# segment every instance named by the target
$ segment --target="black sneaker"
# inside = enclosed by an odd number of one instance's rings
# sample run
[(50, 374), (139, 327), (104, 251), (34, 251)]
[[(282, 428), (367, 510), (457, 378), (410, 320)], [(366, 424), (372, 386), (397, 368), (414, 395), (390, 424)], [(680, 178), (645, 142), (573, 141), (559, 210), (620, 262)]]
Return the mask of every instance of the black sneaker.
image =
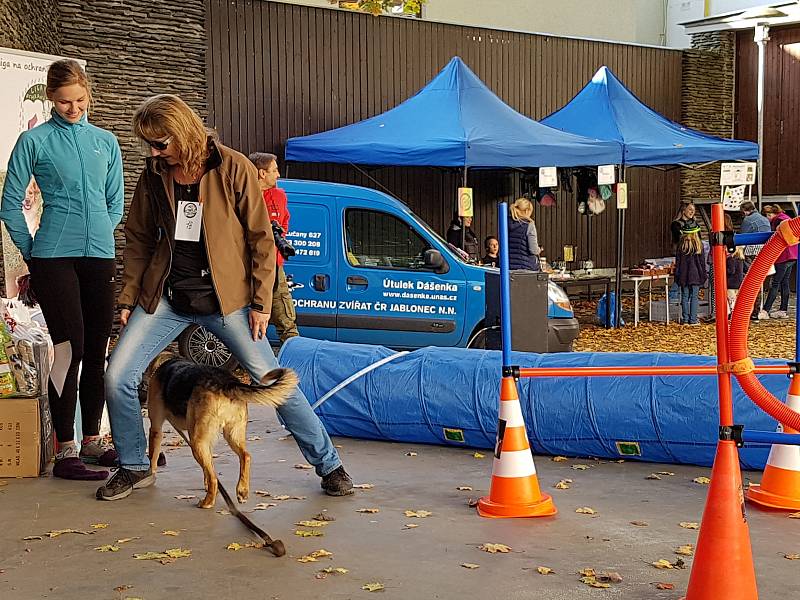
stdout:
[(130, 495), (134, 489), (143, 488), (152, 485), (155, 481), (155, 476), (150, 470), (144, 471), (135, 471), (120, 467), (104, 485), (97, 489), (96, 496), (98, 500), (112, 501), (124, 498)]
[(332, 496), (340, 496), (349, 495), (354, 493), (352, 480), (342, 465), (339, 467), (327, 475), (323, 476), (321, 482), (321, 486), (325, 493)]

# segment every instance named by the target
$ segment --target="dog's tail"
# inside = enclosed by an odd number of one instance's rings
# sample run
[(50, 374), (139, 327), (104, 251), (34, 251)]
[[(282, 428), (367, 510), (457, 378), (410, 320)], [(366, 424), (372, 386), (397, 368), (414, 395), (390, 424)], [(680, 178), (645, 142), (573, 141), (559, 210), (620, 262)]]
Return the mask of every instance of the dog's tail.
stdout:
[(299, 384), (299, 379), (293, 370), (286, 368), (277, 368), (266, 373), (258, 386), (241, 384), (235, 393), (235, 399), (242, 402), (253, 403), (276, 407), (284, 403), (288, 394)]

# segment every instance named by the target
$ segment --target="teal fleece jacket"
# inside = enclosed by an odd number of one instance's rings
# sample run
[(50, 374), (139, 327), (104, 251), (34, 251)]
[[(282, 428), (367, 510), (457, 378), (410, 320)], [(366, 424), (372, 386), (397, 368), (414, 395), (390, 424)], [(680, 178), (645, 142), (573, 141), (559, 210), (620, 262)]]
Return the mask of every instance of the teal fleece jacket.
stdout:
[[(114, 230), (121, 221), (124, 208), (123, 168), (119, 144), (112, 133), (88, 123), (85, 114), (79, 123), (72, 124), (63, 119), (53, 109), (50, 120), (20, 135), (10, 157), (0, 208), (0, 216), (12, 239), (26, 261), (31, 258), (82, 257), (115, 258)], [(42, 192), (43, 210), (39, 228), (34, 238), (29, 233), (21, 207), (32, 175)]]

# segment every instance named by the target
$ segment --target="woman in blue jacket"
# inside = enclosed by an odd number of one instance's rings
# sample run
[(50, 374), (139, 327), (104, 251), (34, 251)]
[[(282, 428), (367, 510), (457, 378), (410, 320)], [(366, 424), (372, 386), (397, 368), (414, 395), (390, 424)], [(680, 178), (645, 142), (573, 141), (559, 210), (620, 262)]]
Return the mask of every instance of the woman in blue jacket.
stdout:
[[(123, 174), (120, 147), (113, 134), (88, 123), (87, 112), (91, 99), (90, 84), (81, 66), (75, 60), (58, 60), (50, 66), (47, 76), (47, 97), (53, 104), (50, 121), (21, 134), (10, 157), (0, 209), (0, 217), (29, 268), (32, 288), (42, 309), (55, 349), (55, 367), (48, 385), (49, 400), (58, 446), (53, 475), (68, 479), (105, 480), (108, 472), (86, 469), (84, 462), (113, 466), (118, 458), (114, 449), (98, 435), (104, 402), (105, 356), (113, 319), (115, 284), (115, 255), (114, 230), (121, 220), (124, 206)], [(26, 190), (33, 176), (41, 191), (44, 205), (39, 228), (34, 237), (29, 232), (22, 210)], [(80, 455), (74, 440), (74, 426), (78, 386), (78, 371), (81, 364), (80, 390), (83, 436)]]
[(533, 203), (525, 197), (517, 199), (509, 208), (508, 227), (508, 254), (509, 266), (510, 270), (521, 269), (535, 271), (540, 271), (539, 258), (540, 250), (536, 227), (533, 220)]

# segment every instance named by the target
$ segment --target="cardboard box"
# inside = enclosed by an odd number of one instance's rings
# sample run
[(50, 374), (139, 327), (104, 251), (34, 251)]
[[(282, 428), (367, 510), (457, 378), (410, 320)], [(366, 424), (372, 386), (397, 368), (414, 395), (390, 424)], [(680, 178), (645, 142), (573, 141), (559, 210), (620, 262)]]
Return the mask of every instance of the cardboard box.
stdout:
[(0, 478), (17, 477), (37, 477), (45, 472), (54, 453), (53, 431), (47, 396), (43, 395), (36, 398), (10, 398), (0, 399)]

